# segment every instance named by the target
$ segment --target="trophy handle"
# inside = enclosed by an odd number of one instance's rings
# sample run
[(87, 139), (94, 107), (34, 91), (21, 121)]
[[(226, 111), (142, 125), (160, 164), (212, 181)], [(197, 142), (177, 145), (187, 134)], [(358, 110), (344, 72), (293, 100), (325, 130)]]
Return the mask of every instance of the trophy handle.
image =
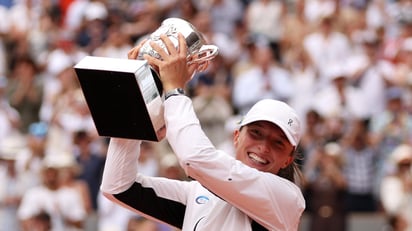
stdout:
[(202, 46), (197, 53), (189, 55), (188, 58), (188, 64), (195, 63), (202, 63), (211, 60), (218, 55), (218, 47), (214, 45), (202, 45)]

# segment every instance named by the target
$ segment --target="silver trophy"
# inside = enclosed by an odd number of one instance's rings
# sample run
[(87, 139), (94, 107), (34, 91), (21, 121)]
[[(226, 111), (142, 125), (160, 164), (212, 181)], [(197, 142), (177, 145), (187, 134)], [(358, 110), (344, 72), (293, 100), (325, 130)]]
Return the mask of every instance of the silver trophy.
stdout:
[(141, 47), (137, 60), (89, 56), (82, 59), (74, 68), (98, 132), (102, 136), (145, 140), (152, 141), (161, 141), (165, 135), (165, 124), (163, 116), (163, 90), (159, 75), (154, 68), (149, 65), (147, 61), (143, 59), (143, 55), (147, 54), (159, 59), (159, 55), (150, 45), (150, 40), (155, 42), (168, 51), (160, 38), (160, 34), (166, 34), (177, 48), (178, 44), (178, 32), (182, 33), (188, 46), (187, 63), (197, 62), (200, 66), (215, 57), (218, 53), (218, 48), (213, 45), (208, 45), (200, 32), (191, 24), (184, 20), (177, 18), (169, 18), (162, 22), (161, 26), (151, 34), (149, 40)]
[(146, 54), (156, 58), (161, 59), (160, 55), (149, 45), (151, 41), (155, 42), (167, 52), (167, 48), (160, 38), (160, 35), (165, 34), (172, 41), (177, 49), (178, 43), (178, 35), (179, 31), (184, 37), (188, 48), (187, 56), (188, 64), (193, 63), (199, 63), (200, 65), (214, 58), (218, 53), (218, 47), (214, 45), (208, 45), (205, 40), (202, 34), (190, 23), (182, 19), (178, 18), (169, 18), (164, 20), (159, 28), (151, 34), (149, 39), (145, 42), (139, 52), (138, 59), (143, 59), (143, 55)]

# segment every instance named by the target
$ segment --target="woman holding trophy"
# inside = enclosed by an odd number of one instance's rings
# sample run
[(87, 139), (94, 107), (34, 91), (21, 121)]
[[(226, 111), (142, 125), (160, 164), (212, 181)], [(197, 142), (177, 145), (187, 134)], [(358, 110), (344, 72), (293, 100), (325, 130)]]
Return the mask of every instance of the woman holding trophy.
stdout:
[(305, 202), (299, 187), (293, 183), (296, 169), (294, 161), (295, 154), (301, 135), (300, 121), (295, 111), (283, 102), (269, 99), (260, 101), (253, 106), (240, 123), (240, 128), (234, 131), (233, 143), (235, 148), (235, 153), (225, 153), (216, 149), (203, 132), (193, 108), (191, 99), (184, 95), (184, 88), (195, 72), (204, 70), (209, 58), (198, 57), (195, 61), (190, 54), (188, 40), (181, 32), (175, 32), (175, 39), (163, 32), (159, 37), (162, 43), (148, 40), (141, 43), (128, 53), (128, 59), (137, 59), (144, 44), (149, 43), (158, 57), (145, 53), (143, 57), (158, 74), (162, 84), (164, 97), (164, 116), (166, 124), (166, 137), (186, 174), (193, 181), (181, 181), (164, 178), (146, 176), (140, 173), (137, 164), (142, 141), (111, 137), (101, 188), (104, 195), (111, 200), (132, 210), (145, 217), (168, 224), (184, 231), (201, 230), (298, 230), (300, 218), (305, 206)]

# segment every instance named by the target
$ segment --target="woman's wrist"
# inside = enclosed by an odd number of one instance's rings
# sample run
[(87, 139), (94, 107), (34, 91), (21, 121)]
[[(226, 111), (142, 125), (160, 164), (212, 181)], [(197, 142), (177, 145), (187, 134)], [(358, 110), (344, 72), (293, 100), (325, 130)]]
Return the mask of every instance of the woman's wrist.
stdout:
[(164, 96), (164, 100), (166, 100), (171, 97), (174, 96), (181, 95), (185, 95), (185, 92), (183, 88), (172, 88), (174, 89), (170, 89), (166, 91), (165, 90)]

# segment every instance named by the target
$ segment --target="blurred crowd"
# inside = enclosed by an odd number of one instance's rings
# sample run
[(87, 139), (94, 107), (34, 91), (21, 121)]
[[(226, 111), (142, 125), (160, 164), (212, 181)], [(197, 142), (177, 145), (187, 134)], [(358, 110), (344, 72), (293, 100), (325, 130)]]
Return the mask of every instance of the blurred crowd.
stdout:
[[(144, 219), (102, 197), (99, 188), (108, 139), (98, 135), (73, 67), (78, 62), (87, 55), (127, 59), (128, 51), (157, 28), (164, 19), (174, 17), (185, 19), (203, 33), (208, 43), (219, 47), (219, 53), (204, 72), (195, 74), (186, 91), (192, 99), (203, 128), (216, 146), (232, 153), (232, 133), (241, 117), (254, 103), (263, 98), (271, 98), (285, 101), (297, 110), (303, 122), (303, 136), (298, 149), (303, 181), (299, 183), (306, 198), (311, 231), (334, 230), (347, 230), (348, 215), (352, 213), (383, 213), (387, 219), (387, 230), (408, 231), (412, 229), (412, 0), (0, 0), (0, 231), (84, 230), (89, 231), (168, 231), (174, 229)], [(141, 171), (149, 175), (185, 179), (179, 166), (166, 141), (155, 143), (145, 141), (139, 164)]]

